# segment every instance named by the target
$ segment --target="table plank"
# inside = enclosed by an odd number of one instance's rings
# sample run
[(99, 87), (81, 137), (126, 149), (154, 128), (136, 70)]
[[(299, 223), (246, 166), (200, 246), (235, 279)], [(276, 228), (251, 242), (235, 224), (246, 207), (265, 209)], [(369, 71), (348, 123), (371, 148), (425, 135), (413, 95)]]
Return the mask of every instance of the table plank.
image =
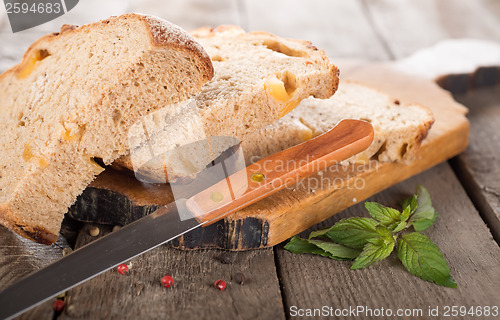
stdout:
[(481, 0), (469, 1), (465, 0), (449, 1), (423, 0), (416, 1), (408, 0), (378, 0), (374, 1), (363, 1), (373, 19), (375, 27), (381, 34), (396, 58), (401, 58), (413, 53), (418, 50), (432, 45), (441, 40), (449, 38), (474, 38), (500, 41), (500, 18), (500, 7), (496, 0)]
[(470, 143), (467, 150), (453, 161), (454, 168), (466, 190), (488, 225), (496, 240), (500, 243), (500, 148), (500, 133), (498, 129), (500, 122), (500, 88), (493, 90), (479, 90), (466, 95), (454, 96), (459, 102), (470, 108), (469, 118), (471, 123)]
[(370, 24), (367, 20), (360, 1), (328, 0), (311, 0), (307, 1), (297, 0), (244, 0), (246, 11), (248, 15), (248, 24), (249, 30), (264, 30), (282, 36), (309, 40), (320, 49), (324, 49), (334, 63), (336, 58), (344, 58), (372, 60), (387, 60), (389, 56), (379, 41)]
[[(242, 252), (227, 252), (216, 250), (183, 251), (164, 245), (133, 260), (129, 275), (123, 277), (113, 269), (69, 291), (66, 298), (67, 306), (60, 319), (105, 319), (125, 317), (132, 319), (158, 319), (162, 318), (179, 319), (281, 319), (285, 317), (272, 249)], [(77, 243), (77, 248), (93, 240), (88, 231), (91, 225), (87, 225), (81, 230)], [(168, 289), (162, 287), (159, 280), (166, 274), (172, 274), (175, 282), (174, 286)], [(227, 288), (222, 292), (214, 288), (214, 282), (218, 279), (224, 279), (227, 283)], [(243, 285), (238, 284), (233, 278), (240, 272), (247, 278)], [(101, 235), (109, 233), (109, 227), (101, 226)]]
[[(0, 291), (16, 281), (45, 266), (62, 256), (62, 248), (67, 247), (63, 238), (60, 238), (56, 245), (51, 246), (47, 246), (31, 242), (14, 234), (2, 226), (0, 226)], [(17, 319), (52, 319), (53, 315), (52, 304), (53, 301), (48, 301), (18, 317)]]
[[(435, 224), (425, 232), (440, 248), (450, 264), (452, 275), (458, 283), (458, 289), (444, 288), (417, 278), (408, 273), (402, 266), (393, 253), (388, 259), (361, 270), (351, 271), (349, 262), (336, 261), (322, 257), (310, 255), (299, 255), (290, 253), (281, 246), (276, 248), (280, 275), (285, 298), (285, 311), (289, 312), (291, 305), (303, 308), (320, 308), (325, 305), (337, 308), (347, 308), (359, 305), (374, 308), (422, 308), (427, 312), (428, 306), (460, 305), (471, 306), (498, 305), (500, 296), (498, 289), (500, 282), (500, 249), (462, 188), (448, 164), (444, 163), (417, 176), (399, 184), (369, 199), (388, 205), (395, 205), (397, 200), (403, 196), (412, 194), (417, 183), (427, 187), (432, 197), (434, 206), (440, 214)], [(340, 219), (355, 216), (369, 216), (362, 205), (357, 205), (315, 227), (315, 229), (332, 225)], [(379, 319), (380, 317), (360, 317), (347, 317), (348, 319)], [(398, 319), (421, 319), (421, 317), (398, 317)], [(304, 231), (303, 236), (309, 233)]]

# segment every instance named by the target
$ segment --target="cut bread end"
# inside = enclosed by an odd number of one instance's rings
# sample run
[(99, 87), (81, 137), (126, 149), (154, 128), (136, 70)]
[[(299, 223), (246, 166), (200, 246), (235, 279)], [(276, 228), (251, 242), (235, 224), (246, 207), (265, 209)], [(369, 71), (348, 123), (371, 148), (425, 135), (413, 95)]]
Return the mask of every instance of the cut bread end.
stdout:
[(403, 104), (398, 100), (376, 90), (357, 83), (347, 81), (341, 83), (337, 92), (332, 98), (324, 100), (318, 99), (306, 99), (293, 111), (285, 117), (270, 125), (243, 138), (242, 147), (248, 165), (268, 156), (306, 141), (323, 133), (332, 128), (343, 119), (358, 119), (370, 122), (374, 128), (375, 134), (374, 140), (369, 148), (345, 161), (343, 163), (365, 163), (371, 160), (383, 162), (393, 162), (397, 161), (410, 162), (417, 156), (419, 147), (429, 131), (434, 121), (432, 113), (425, 107), (415, 104)]

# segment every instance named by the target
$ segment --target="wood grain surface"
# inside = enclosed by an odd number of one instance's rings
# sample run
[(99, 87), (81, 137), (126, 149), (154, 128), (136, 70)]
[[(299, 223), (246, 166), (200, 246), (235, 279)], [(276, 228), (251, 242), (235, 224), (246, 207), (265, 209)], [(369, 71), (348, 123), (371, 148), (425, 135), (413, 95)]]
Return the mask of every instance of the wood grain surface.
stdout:
[(455, 96), (458, 101), (467, 105), (470, 109), (469, 118), (471, 122), (471, 142), (465, 152), (455, 159), (452, 163), (460, 178), (464, 187), (488, 225), (496, 240), (500, 243), (500, 134), (499, 130), (500, 120), (500, 88), (493, 90), (483, 90), (472, 92), (467, 95)]
[[(62, 249), (68, 247), (62, 236), (54, 246), (47, 246), (35, 243), (14, 234), (9, 231), (0, 225), (0, 288), (4, 288), (18, 280), (62, 257)], [(52, 307), (52, 301), (48, 301), (18, 317), (18, 319), (34, 320), (39, 319), (51, 319), (54, 314)]]
[[(282, 303), (281, 293), (275, 267), (272, 249), (242, 252), (227, 252), (216, 250), (182, 251), (165, 245), (155, 249), (129, 262), (130, 270), (129, 275), (121, 275), (115, 270), (109, 271), (68, 292), (66, 298), (67, 307), (60, 319), (114, 319), (118, 318), (137, 319), (284, 319), (285, 315)], [(89, 236), (89, 229), (96, 226), (89, 224), (81, 230), (77, 243), (77, 248), (86, 244), (97, 238)], [(174, 285), (170, 288), (161, 287), (160, 278), (169, 273), (174, 279)], [(219, 279), (226, 281), (227, 287), (223, 292), (214, 287), (214, 282)], [(110, 227), (100, 226), (100, 237), (110, 232)], [(242, 273), (246, 279), (241, 286), (237, 280), (237, 273)]]

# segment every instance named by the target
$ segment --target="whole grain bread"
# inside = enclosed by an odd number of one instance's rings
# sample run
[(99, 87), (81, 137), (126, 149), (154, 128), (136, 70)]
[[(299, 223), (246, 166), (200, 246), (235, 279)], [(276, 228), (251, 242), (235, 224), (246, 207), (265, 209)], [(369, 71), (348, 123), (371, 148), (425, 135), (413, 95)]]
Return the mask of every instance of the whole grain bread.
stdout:
[(373, 142), (369, 148), (347, 160), (343, 163), (364, 163), (371, 160), (383, 162), (392, 162), (399, 161), (410, 162), (417, 154), (419, 146), (428, 133), (434, 121), (431, 111), (421, 105), (413, 104), (403, 104), (398, 100), (379, 91), (357, 83), (345, 81), (341, 83), (337, 92), (332, 98), (323, 100), (311, 98), (305, 100), (296, 108), (285, 117), (266, 127), (250, 134), (243, 138), (242, 147), (247, 164), (255, 162), (263, 158), (306, 141), (327, 131), (343, 119), (356, 119), (368, 121), (372, 124), (375, 133)]
[(197, 94), (205, 83), (213, 77), (213, 68), (209, 57), (200, 45), (186, 32), (174, 25), (155, 17), (136, 14), (127, 14), (80, 27), (64, 25), (61, 32), (42, 37), (27, 50), (20, 64), (10, 69), (0, 76), (0, 174), (0, 223), (23, 236), (45, 244), (56, 242), (62, 219), (67, 209), (84, 189), (103, 169), (98, 163), (110, 164), (117, 158), (128, 153), (128, 129), (136, 121), (149, 113)]
[[(163, 122), (155, 128), (154, 125), (148, 126), (149, 145), (139, 144), (131, 150), (132, 157), (122, 157), (115, 163), (115, 167), (125, 167), (145, 175), (150, 173), (154, 180), (165, 182), (192, 176), (203, 168), (227, 148), (211, 148), (209, 157), (207, 147), (197, 146), (198, 153), (193, 151), (190, 157), (182, 157), (165, 153), (179, 145), (184, 145), (215, 136), (227, 136), (241, 139), (246, 135), (274, 122), (289, 112), (302, 100), (311, 96), (324, 99), (332, 96), (338, 87), (338, 70), (329, 60), (324, 51), (319, 50), (306, 41), (286, 39), (264, 32), (244, 32), (241, 28), (234, 26), (222, 26), (215, 29), (207, 28), (198, 29), (191, 32), (194, 37), (204, 48), (211, 58), (215, 71), (215, 77), (203, 87), (201, 93), (194, 98), (192, 105), (195, 110), (190, 112), (178, 112), (183, 118), (178, 125), (166, 126)], [(151, 149), (159, 150), (157, 161), (151, 159)], [(154, 117), (160, 119), (165, 119), (164, 109)], [(191, 128), (201, 126), (204, 130), (194, 133)]]

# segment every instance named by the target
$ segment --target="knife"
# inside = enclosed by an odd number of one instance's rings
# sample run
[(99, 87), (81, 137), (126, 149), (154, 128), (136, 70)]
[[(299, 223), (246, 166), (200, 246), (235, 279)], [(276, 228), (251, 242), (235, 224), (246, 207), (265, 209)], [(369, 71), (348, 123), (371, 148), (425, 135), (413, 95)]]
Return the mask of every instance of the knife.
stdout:
[(83, 247), (26, 277), (0, 292), (0, 319), (10, 319), (122, 263), (140, 255), (200, 226), (211, 224), (234, 212), (246, 207), (315, 173), (323, 170), (368, 148), (372, 142), (374, 133), (370, 123), (358, 120), (344, 120), (329, 131), (315, 138), (261, 160), (225, 178), (204, 190), (187, 199), (178, 199), (174, 202), (160, 208), (151, 214)]

